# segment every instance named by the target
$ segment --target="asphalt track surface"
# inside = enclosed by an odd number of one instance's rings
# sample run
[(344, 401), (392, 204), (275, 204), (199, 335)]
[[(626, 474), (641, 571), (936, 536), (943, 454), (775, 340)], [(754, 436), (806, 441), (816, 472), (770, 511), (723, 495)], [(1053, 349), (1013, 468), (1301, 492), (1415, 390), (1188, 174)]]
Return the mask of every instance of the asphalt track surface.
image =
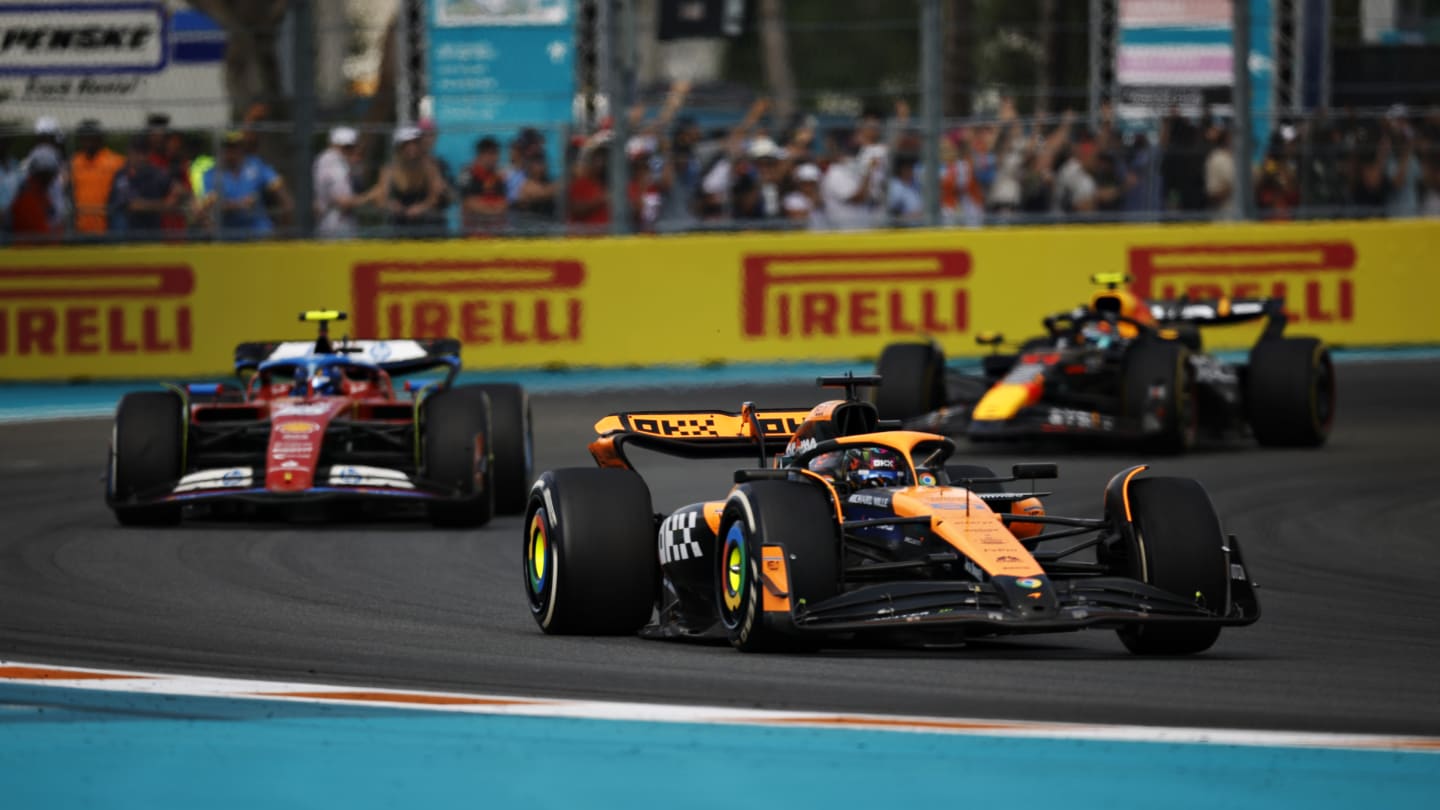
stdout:
[[(539, 696), (1016, 719), (1435, 735), (1440, 730), (1440, 361), (1342, 365), (1338, 425), (1330, 446), (1318, 451), (1260, 450), (1245, 442), (1218, 445), (1181, 458), (1141, 459), (1129, 452), (965, 446), (959, 453), (1002, 470), (1018, 460), (1056, 459), (1063, 464), (1051, 513), (1098, 515), (1102, 482), (1135, 460), (1154, 461), (1156, 473), (1195, 476), (1208, 486), (1227, 529), (1241, 537), (1265, 612), (1258, 625), (1226, 631), (1211, 653), (1189, 658), (1141, 659), (1128, 655), (1112, 631), (1094, 631), (983, 642), (952, 649), (840, 649), (811, 654), (756, 656), (714, 646), (618, 638), (560, 638), (541, 635), (529, 615), (521, 584), (521, 518), (501, 518), (482, 531), (441, 531), (410, 523), (190, 523), (173, 530), (120, 529), (102, 502), (101, 475), (109, 426), (102, 420), (0, 426), (0, 658), (208, 674)], [(737, 407), (745, 398), (769, 405), (810, 404), (819, 392), (799, 384), (544, 395), (535, 398), (539, 468), (588, 464), (589, 425), (603, 413), (624, 408)], [(646, 455), (643, 461), (659, 509), (724, 493), (734, 462), (695, 464)]]

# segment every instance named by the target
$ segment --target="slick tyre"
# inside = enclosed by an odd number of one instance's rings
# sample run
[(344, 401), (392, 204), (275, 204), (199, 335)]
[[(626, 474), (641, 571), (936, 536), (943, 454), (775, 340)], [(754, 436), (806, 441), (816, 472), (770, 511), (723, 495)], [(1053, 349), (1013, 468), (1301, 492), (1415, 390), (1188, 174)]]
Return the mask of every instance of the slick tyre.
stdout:
[(530, 491), (526, 510), (523, 554), (524, 583), (532, 616), (546, 634), (620, 635), (637, 633), (651, 618), (660, 579), (656, 526), (648, 486), (631, 470), (583, 468), (568, 468), (544, 472)]
[[(1197, 603), (1222, 616), (1228, 610), (1228, 574), (1221, 523), (1203, 486), (1191, 479), (1172, 477), (1137, 478), (1130, 486), (1133, 530), (1120, 563), (1128, 576), (1182, 597), (1194, 598)], [(1138, 655), (1181, 655), (1198, 653), (1210, 648), (1218, 639), (1221, 629), (1218, 624), (1163, 623), (1126, 626), (1116, 631), (1127, 649)]]
[(172, 486), (182, 476), (185, 433), (187, 429), (183, 399), (173, 391), (127, 393), (119, 403), (113, 427), (108, 487), (112, 508), (119, 523), (128, 526), (154, 526), (175, 525), (181, 521), (181, 506), (177, 504), (126, 505), (122, 501), (154, 495), (167, 486)]
[(492, 453), (496, 512), (503, 515), (520, 514), (525, 511), (532, 477), (533, 437), (529, 396), (519, 384), (500, 383), (474, 386), (487, 394), (490, 405), (490, 446)]
[[(765, 612), (765, 593), (787, 593), (791, 611), (838, 594), (840, 580), (841, 546), (834, 506), (826, 492), (814, 484), (790, 481), (755, 481), (740, 485), (730, 496), (723, 510), (717, 544), (719, 551), (716, 567), (718, 612), (733, 647), (745, 652), (801, 650), (812, 646), (794, 634), (789, 611)], [(764, 546), (781, 546), (784, 555), (786, 587), (782, 588), (764, 563)]]
[(875, 392), (875, 403), (880, 417), (886, 419), (906, 419), (926, 414), (944, 405), (946, 397), (944, 356), (937, 347), (928, 343), (897, 343), (887, 345), (877, 361), (876, 372), (882, 379)]
[[(1154, 415), (1159, 424), (1144, 442), (1146, 450), (1158, 453), (1181, 453), (1193, 447), (1198, 435), (1199, 414), (1195, 378), (1189, 362), (1189, 351), (1179, 342), (1156, 340), (1143, 340), (1131, 346), (1126, 355), (1123, 372), (1123, 401), (1125, 414), (1143, 425), (1148, 416)], [(1155, 394), (1160, 394), (1160, 401), (1155, 401)]]
[(452, 499), (430, 503), (428, 509), (431, 522), (439, 527), (479, 527), (489, 522), (494, 512), (494, 496), (489, 401), (483, 390), (462, 387), (442, 391), (427, 397), (421, 407), (422, 477), (431, 484), (455, 494)]
[(1259, 443), (1268, 446), (1317, 447), (1325, 444), (1330, 433), (1335, 411), (1335, 371), (1329, 351), (1317, 338), (1282, 338), (1261, 341), (1252, 349), (1246, 379), (1246, 401), (1252, 432)]

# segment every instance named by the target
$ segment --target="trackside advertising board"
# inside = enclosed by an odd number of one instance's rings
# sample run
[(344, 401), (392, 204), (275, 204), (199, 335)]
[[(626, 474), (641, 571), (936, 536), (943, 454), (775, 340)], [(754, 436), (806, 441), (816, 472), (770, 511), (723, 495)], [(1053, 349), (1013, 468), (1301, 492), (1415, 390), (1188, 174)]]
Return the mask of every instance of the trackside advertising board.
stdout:
[[(357, 338), (457, 337), (468, 368), (507, 368), (873, 359), (887, 341), (935, 338), (952, 357), (981, 354), (973, 339), (979, 331), (1000, 330), (1014, 341), (1038, 334), (1042, 317), (1089, 301), (1093, 272), (1127, 270), (1137, 292), (1148, 297), (1284, 295), (1294, 334), (1312, 334), (1342, 346), (1440, 343), (1440, 321), (1432, 313), (1440, 285), (1431, 256), (1440, 239), (1440, 221), (1389, 222), (1191, 226), (1107, 226), (853, 234), (743, 234), (611, 239), (169, 245), (12, 249), (0, 252), (0, 380), (186, 377), (228, 372), (234, 345), (247, 340), (306, 339), (312, 331), (295, 319), (301, 308), (344, 308), (351, 316), (341, 328)], [(1207, 348), (1241, 348), (1254, 342), (1258, 324), (1208, 330)]]

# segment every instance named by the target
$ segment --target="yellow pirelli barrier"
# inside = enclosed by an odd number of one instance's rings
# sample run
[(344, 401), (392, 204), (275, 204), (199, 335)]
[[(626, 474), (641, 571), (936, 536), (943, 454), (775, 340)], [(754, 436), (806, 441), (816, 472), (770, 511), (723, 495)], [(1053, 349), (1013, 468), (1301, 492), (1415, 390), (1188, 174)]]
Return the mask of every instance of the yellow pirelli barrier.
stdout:
[[(887, 232), (864, 234), (736, 234), (610, 239), (168, 245), (11, 249), (0, 252), (0, 380), (185, 377), (226, 372), (239, 341), (309, 338), (296, 313), (313, 307), (346, 308), (353, 338), (454, 336), (464, 342), (467, 367), (504, 369), (560, 365), (595, 367), (735, 361), (855, 360), (874, 357), (887, 341), (933, 337), (953, 356), (981, 353), (972, 338), (978, 331), (1001, 331), (1014, 340), (1038, 333), (1041, 317), (1087, 301), (1093, 272), (1126, 270), (1137, 293), (1147, 297), (1284, 295), (1294, 331), (1346, 346), (1440, 343), (1440, 319), (1433, 314), (1440, 281), (1433, 257), (1440, 244), (1440, 221), (1210, 226), (1107, 226)], [(1207, 346), (1228, 349), (1249, 345), (1257, 330), (1242, 325), (1207, 335)]]

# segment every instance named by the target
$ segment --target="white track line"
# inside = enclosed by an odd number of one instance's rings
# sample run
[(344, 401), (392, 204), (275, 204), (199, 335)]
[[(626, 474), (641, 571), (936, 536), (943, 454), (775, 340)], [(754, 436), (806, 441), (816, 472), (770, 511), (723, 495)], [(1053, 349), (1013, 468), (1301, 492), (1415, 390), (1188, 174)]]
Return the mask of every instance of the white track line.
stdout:
[(113, 692), (305, 702), (488, 715), (676, 723), (691, 723), (885, 732), (899, 732), (1076, 740), (1403, 751), (1440, 754), (1440, 738), (1430, 737), (1179, 727), (1061, 723), (873, 714), (760, 710), (705, 706), (534, 698), (516, 696), (297, 683), (68, 667), (0, 660), (0, 683), (20, 684)]

